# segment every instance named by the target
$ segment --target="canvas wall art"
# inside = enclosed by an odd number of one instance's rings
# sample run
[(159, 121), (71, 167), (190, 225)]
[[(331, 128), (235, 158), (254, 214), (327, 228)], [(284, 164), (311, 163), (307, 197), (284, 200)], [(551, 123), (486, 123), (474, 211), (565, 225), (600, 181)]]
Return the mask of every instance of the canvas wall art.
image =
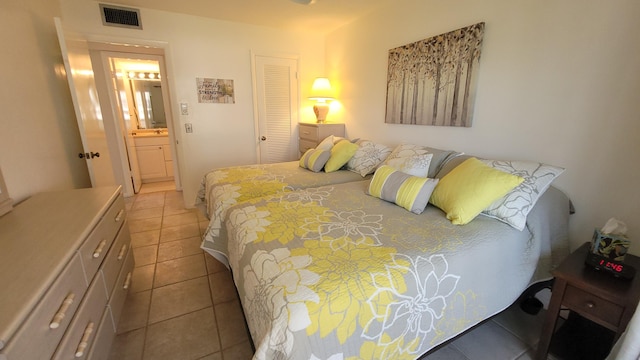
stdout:
[(473, 110), (477, 84), (477, 76), (484, 31), (484, 22), (449, 32), (389, 50), (385, 123), (402, 124), (471, 127)]
[(234, 80), (203, 78), (196, 78), (197, 85), (198, 101), (200, 103), (228, 103), (232, 104), (235, 103), (234, 88)]

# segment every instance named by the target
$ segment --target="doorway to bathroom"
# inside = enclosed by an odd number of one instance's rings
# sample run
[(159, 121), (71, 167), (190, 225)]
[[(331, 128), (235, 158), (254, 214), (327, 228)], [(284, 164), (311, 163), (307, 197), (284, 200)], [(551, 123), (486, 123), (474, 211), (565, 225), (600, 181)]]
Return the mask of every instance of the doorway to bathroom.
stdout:
[(104, 121), (114, 121), (120, 130), (117, 141), (124, 167), (129, 169), (124, 173), (131, 178), (125, 180), (124, 192), (131, 195), (139, 193), (144, 183), (149, 189), (156, 185), (170, 186), (180, 191), (181, 187), (178, 166), (176, 159), (176, 139), (173, 126), (171, 104), (165, 67), (163, 50), (158, 48), (136, 47), (97, 43), (89, 43), (92, 64), (96, 73), (96, 82), (102, 107), (112, 111), (103, 111)]

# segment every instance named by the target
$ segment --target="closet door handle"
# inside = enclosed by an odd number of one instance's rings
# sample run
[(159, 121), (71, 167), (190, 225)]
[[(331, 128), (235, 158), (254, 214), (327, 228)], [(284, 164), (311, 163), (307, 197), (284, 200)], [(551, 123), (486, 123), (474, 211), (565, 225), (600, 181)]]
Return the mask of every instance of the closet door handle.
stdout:
[(266, 141), (268, 139), (264, 136), (262, 136), (260, 140), (262, 141)]
[(50, 329), (55, 329), (59, 327), (62, 320), (66, 317), (66, 313), (68, 309), (73, 302), (75, 298), (75, 293), (69, 293), (65, 298), (62, 303), (58, 311), (54, 316), (49, 326)]

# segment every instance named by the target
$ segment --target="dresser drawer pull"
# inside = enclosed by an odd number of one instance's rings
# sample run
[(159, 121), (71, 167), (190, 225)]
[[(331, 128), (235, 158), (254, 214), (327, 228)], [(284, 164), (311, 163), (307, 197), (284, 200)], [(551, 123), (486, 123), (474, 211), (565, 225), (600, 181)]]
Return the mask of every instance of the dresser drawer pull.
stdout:
[(126, 277), (125, 281), (123, 285), (123, 289), (126, 290), (130, 287), (132, 274), (133, 273), (129, 272)]
[(123, 244), (119, 253), (117, 257), (117, 260), (120, 261), (123, 259), (126, 254), (127, 248), (128, 248), (127, 244)]
[(106, 239), (103, 239), (98, 245), (98, 247), (94, 250), (93, 257), (94, 258), (99, 258), (106, 245), (107, 242)]
[(595, 308), (595, 304), (592, 302), (587, 302), (586, 305), (587, 308), (591, 309)]
[(116, 221), (114, 222), (119, 222), (121, 221), (124, 214), (124, 209), (121, 209), (117, 214), (114, 220)]
[(73, 302), (75, 297), (75, 293), (69, 293), (65, 298), (62, 303), (58, 311), (54, 316), (53, 319), (49, 325), (49, 329), (55, 329), (59, 327), (62, 321), (65, 317), (67, 311), (69, 307)]
[(80, 358), (84, 356), (84, 353), (88, 345), (89, 340), (93, 331), (94, 326), (94, 322), (89, 322), (84, 332), (80, 342), (77, 348), (75, 355), (76, 358)]

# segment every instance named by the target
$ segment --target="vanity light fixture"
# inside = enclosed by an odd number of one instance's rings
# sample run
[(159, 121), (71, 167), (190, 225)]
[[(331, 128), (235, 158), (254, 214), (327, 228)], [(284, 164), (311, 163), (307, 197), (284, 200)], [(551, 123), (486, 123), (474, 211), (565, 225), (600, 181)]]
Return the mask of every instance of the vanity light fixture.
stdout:
[(159, 73), (151, 72), (141, 72), (129, 71), (128, 74), (129, 79), (141, 79), (156, 80), (160, 80), (161, 77)]
[(327, 115), (329, 111), (329, 106), (328, 102), (334, 99), (329, 79), (320, 77), (314, 80), (311, 91), (311, 95), (308, 99), (316, 100), (316, 103), (313, 108), (317, 119), (317, 123), (324, 123)]

